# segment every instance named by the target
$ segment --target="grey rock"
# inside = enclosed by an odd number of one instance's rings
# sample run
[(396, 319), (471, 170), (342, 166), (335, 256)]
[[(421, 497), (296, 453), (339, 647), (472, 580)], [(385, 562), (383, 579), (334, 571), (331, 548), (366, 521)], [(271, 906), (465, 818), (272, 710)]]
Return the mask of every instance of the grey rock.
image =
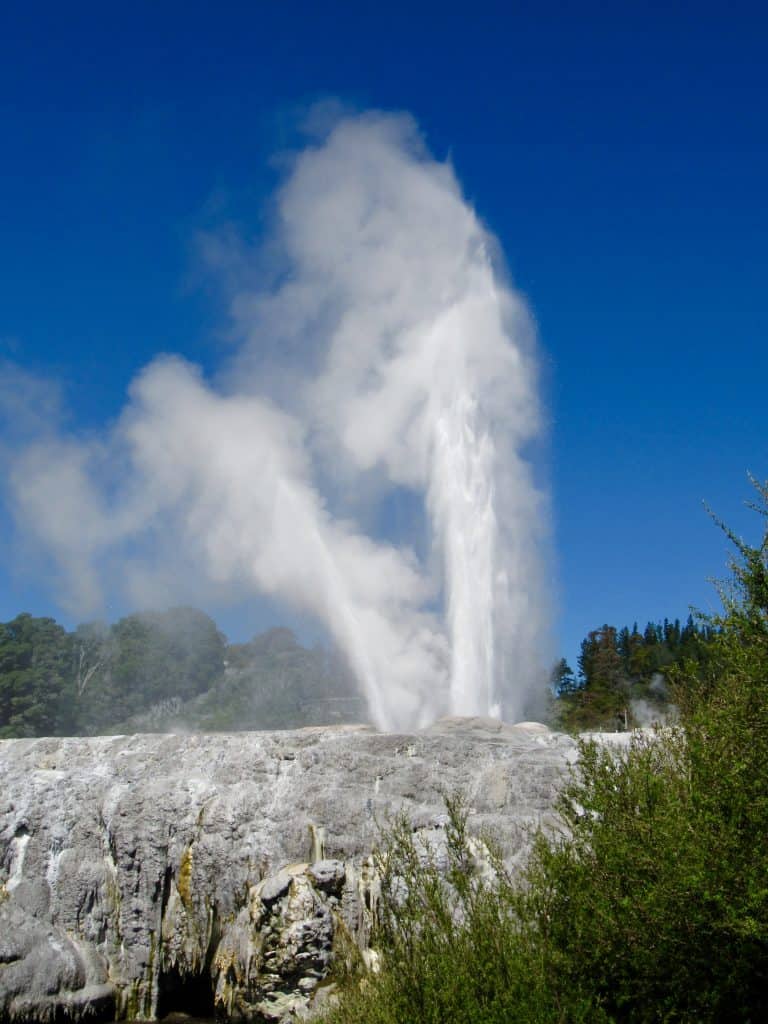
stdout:
[(284, 869), (275, 875), (265, 880), (262, 885), (259, 892), (259, 896), (261, 900), (265, 905), (269, 906), (288, 893), (292, 879), (292, 874)]
[(106, 965), (94, 948), (69, 937), (63, 930), (33, 916), (7, 896), (0, 905), (0, 1015), (15, 1021), (41, 1020), (50, 1021), (75, 1014), (81, 1017), (89, 1015), (109, 1016), (114, 1012), (116, 997), (115, 987), (108, 983)]
[(526, 858), (533, 827), (553, 821), (552, 805), (565, 768), (574, 758), (574, 741), (531, 723), (512, 727), (489, 719), (447, 719), (415, 735), (380, 734), (366, 727), (312, 728), (290, 732), (189, 735), (157, 735), (0, 741), (0, 1021), (105, 1020), (113, 1016), (151, 1018), (177, 1010), (194, 1010), (262, 1021), (294, 1020), (307, 1014), (325, 989), (338, 929), (365, 949), (376, 901), (377, 879), (371, 855), (381, 828), (399, 812), (406, 813), (426, 850), (440, 861), (445, 821), (444, 792), (463, 791), (470, 809), (470, 829), (492, 831), (512, 869)]
[(314, 862), (309, 868), (309, 874), (314, 885), (323, 892), (338, 895), (343, 887), (346, 875), (344, 865), (341, 861), (326, 859)]

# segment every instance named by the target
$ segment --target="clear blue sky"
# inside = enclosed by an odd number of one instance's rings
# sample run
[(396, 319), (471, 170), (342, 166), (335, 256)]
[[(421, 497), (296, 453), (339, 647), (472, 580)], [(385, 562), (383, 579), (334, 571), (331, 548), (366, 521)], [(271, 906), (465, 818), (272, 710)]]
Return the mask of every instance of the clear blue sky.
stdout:
[[(467, 195), (502, 242), (515, 283), (526, 294), (538, 322), (545, 369), (560, 606), (559, 645), (572, 659), (585, 632), (601, 624), (686, 615), (689, 604), (713, 604), (706, 577), (724, 573), (728, 545), (703, 513), (702, 498), (747, 535), (758, 527), (741, 505), (749, 495), (746, 471), (768, 477), (767, 131), (766, 8), (761, 4), (594, 4), (291, 2), (11, 3), (0, 10), (0, 357), (65, 381), (77, 425), (94, 426), (118, 414), (131, 376), (159, 350), (176, 351), (210, 368), (220, 359), (222, 312), (195, 270), (193, 237), (219, 210), (234, 211), (256, 233), (263, 201), (276, 181), (271, 156), (292, 141), (297, 112), (322, 96), (358, 106), (411, 111), (438, 157), (450, 154)], [(60, 614), (44, 584), (9, 572), (0, 576), (0, 619), (21, 611)], [(248, 623), (231, 621), (224, 630), (247, 634)]]

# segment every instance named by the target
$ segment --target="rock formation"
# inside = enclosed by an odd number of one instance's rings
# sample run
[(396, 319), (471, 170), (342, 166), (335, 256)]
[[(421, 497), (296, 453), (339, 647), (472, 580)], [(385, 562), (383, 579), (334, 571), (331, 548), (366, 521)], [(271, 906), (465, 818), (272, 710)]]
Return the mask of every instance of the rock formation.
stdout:
[(376, 878), (370, 856), (382, 825), (403, 809), (416, 829), (440, 831), (446, 822), (442, 793), (463, 791), (471, 809), (470, 827), (491, 829), (511, 866), (525, 857), (531, 828), (549, 819), (562, 771), (575, 754), (573, 740), (534, 725), (508, 726), (486, 719), (448, 720), (415, 735), (380, 734), (366, 727), (312, 728), (290, 732), (9, 740), (0, 744), (0, 1021), (153, 1019), (173, 1011), (268, 1021), (290, 1021), (309, 1013), (321, 998), (336, 945), (343, 937), (366, 949), (376, 897)]

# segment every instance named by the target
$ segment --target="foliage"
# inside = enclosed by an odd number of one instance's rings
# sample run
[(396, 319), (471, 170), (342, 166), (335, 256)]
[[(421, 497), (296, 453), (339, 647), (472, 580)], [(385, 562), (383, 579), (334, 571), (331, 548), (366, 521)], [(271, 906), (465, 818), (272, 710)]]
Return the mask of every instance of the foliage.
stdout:
[(319, 646), (308, 650), (286, 629), (273, 629), (245, 644), (228, 645), (211, 618), (195, 608), (177, 608), (162, 612), (140, 612), (124, 617), (113, 625), (96, 621), (79, 625), (70, 635), (52, 619), (36, 619), (26, 613), (0, 626), (0, 737), (109, 733), (182, 729), (223, 730), (286, 728), (363, 719), (366, 713), (351, 673), (339, 657)]
[(561, 697), (572, 693), (579, 688), (577, 680), (570, 665), (565, 658), (561, 658), (555, 664), (552, 670), (550, 678), (550, 685), (553, 692), (556, 696)]
[(70, 718), (70, 702), (69, 698), (71, 649), (70, 639), (63, 628), (50, 618), (35, 618), (24, 612), (9, 623), (0, 624), (0, 739), (15, 736), (31, 736), (66, 731)]
[(578, 678), (571, 673), (561, 679), (563, 661), (556, 668), (552, 682), (558, 699), (553, 711), (553, 725), (567, 731), (578, 732), (590, 730), (622, 730), (647, 723), (646, 719), (665, 721), (670, 711), (670, 694), (667, 680), (675, 665), (690, 661), (701, 663), (707, 660), (710, 642), (717, 629), (711, 622), (698, 622), (691, 615), (683, 626), (679, 620), (648, 623), (641, 634), (636, 623), (620, 630), (607, 624), (590, 632), (582, 643), (578, 664)]
[(515, 883), (499, 867), (491, 878), (479, 870), (466, 829), (466, 812), (452, 805), (446, 870), (424, 856), (416, 836), (401, 822), (385, 841), (380, 925), (375, 938), (381, 949), (381, 971), (347, 983), (339, 1003), (328, 1015), (329, 1024), (409, 1024), (414, 1020), (452, 1024), (493, 1024), (497, 1022), (739, 1022), (747, 1024), (765, 1020), (768, 985), (768, 620), (768, 593), (765, 588), (768, 518), (765, 487), (759, 487), (765, 531), (761, 546), (738, 543), (733, 587), (722, 615), (714, 622), (706, 660), (689, 659), (670, 673), (680, 712), (679, 724), (616, 748), (582, 741), (580, 760), (559, 801), (562, 835), (539, 835), (525, 878)]
[(169, 701), (182, 703), (205, 691), (224, 671), (225, 639), (209, 616), (196, 609), (181, 607), (162, 612), (136, 613), (121, 619), (111, 627), (99, 622), (79, 626), (73, 635), (74, 667), (77, 695), (78, 729), (89, 733), (112, 731), (124, 725), (130, 718), (149, 708)]
[(253, 728), (285, 728), (365, 719), (366, 712), (353, 676), (341, 658), (319, 646), (308, 649), (299, 644), (290, 629), (279, 628), (270, 630), (246, 644), (229, 645), (226, 652), (227, 668), (211, 690), (190, 709), (194, 724), (202, 729), (235, 730)]
[(381, 896), (377, 907), (378, 923), (372, 938), (380, 958), (379, 970), (370, 971), (358, 960), (357, 970), (345, 975), (340, 1000), (323, 1018), (324, 1024), (451, 1024), (507, 1024), (514, 1021), (539, 1022), (600, 1020), (589, 1015), (590, 1007), (573, 1001), (556, 1016), (546, 1006), (546, 977), (534, 945), (530, 942), (520, 916), (521, 892), (507, 873), (490, 840), (474, 841), (467, 832), (467, 810), (460, 798), (447, 798), (448, 814), (444, 848), (431, 844), (424, 833), (415, 833), (405, 818), (398, 819), (385, 836), (375, 860), (381, 875)]

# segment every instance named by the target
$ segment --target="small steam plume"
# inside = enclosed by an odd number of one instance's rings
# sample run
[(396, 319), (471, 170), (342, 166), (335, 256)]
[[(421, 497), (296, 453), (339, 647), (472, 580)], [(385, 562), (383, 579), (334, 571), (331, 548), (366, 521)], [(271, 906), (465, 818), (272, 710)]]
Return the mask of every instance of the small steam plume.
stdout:
[[(108, 581), (120, 577), (130, 598), (141, 601), (206, 587), (271, 595), (320, 620), (346, 654), (365, 694), (374, 721), (385, 730), (423, 725), (443, 713), (519, 716), (543, 654), (545, 595), (541, 548), (547, 509), (523, 454), (540, 429), (531, 325), (524, 304), (500, 275), (493, 240), (464, 199), (450, 165), (431, 160), (410, 117), (372, 114), (346, 118), (298, 155), (277, 198), (274, 238), (256, 254), (209, 245), (229, 281), (238, 350), (214, 386), (181, 359), (160, 357), (131, 386), (129, 402), (111, 432), (85, 441), (52, 429), (13, 458), (8, 475), (17, 522), (53, 557), (69, 601), (82, 613), (97, 609)], [(375, 505), (403, 492), (420, 499), (429, 528), (429, 550), (421, 553), (363, 530), (360, 495)]]

